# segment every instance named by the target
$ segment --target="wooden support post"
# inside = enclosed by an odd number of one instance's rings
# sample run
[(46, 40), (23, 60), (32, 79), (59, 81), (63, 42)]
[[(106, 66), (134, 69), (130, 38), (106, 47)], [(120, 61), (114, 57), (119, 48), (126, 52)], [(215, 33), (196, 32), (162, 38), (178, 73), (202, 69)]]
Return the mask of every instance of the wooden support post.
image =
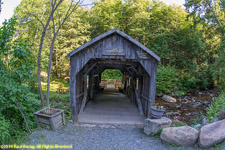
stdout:
[(89, 88), (90, 88), (89, 92), (90, 100), (93, 100), (94, 91), (92, 90), (94, 90), (93, 87), (93, 74), (89, 74)]
[(82, 101), (81, 110), (80, 108), (80, 113), (84, 112), (84, 110), (87, 100), (87, 75), (85, 75), (84, 80), (84, 95)]
[(77, 119), (76, 106), (76, 76), (73, 76), (71, 73), (70, 80), (70, 98), (71, 110), (71, 114), (72, 120), (73, 122), (77, 122), (78, 117)]
[(149, 108), (148, 109), (148, 116), (146, 117), (150, 118), (151, 116), (151, 106), (154, 106), (155, 101), (156, 87), (156, 82), (157, 66), (157, 62), (153, 63), (154, 65), (152, 67), (151, 76), (148, 77), (150, 77), (149, 82), (150, 80), (149, 85), (149, 97), (148, 104)]
[(138, 110), (140, 115), (143, 116), (143, 111), (142, 104), (140, 98), (140, 97), (136, 88), (136, 78), (132, 80), (134, 92), (138, 106)]

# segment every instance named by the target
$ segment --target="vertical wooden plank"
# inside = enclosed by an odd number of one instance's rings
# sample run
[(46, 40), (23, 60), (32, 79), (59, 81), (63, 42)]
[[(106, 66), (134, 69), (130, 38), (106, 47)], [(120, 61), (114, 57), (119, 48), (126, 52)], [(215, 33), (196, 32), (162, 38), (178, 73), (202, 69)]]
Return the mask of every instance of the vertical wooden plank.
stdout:
[(93, 96), (94, 92), (93, 89), (94, 91), (93, 86), (93, 75), (91, 72), (89, 75), (89, 90), (90, 88), (89, 93), (90, 100), (93, 100)]
[(73, 57), (71, 57), (70, 60), (70, 67), (71, 65), (70, 72), (70, 97), (71, 113), (72, 121), (75, 122), (77, 121), (76, 106), (76, 73), (75, 75), (76, 69), (76, 63), (75, 65), (76, 61), (74, 60), (77, 60)]
[(64, 110), (62, 113), (63, 125), (67, 125), (65, 123), (65, 119)]
[(144, 108), (144, 102), (142, 96), (143, 82), (143, 76), (142, 76), (138, 78), (138, 96), (140, 99), (140, 100), (142, 107), (143, 114), (146, 115)]
[(81, 110), (80, 108), (80, 113), (84, 112), (84, 110), (87, 100), (87, 75), (85, 75), (84, 78), (84, 96), (82, 101)]
[(133, 85), (133, 91), (137, 102), (139, 114), (142, 116), (143, 116), (143, 110), (141, 101), (139, 95), (138, 97), (138, 92), (136, 88), (136, 78), (132, 80), (133, 82), (132, 81)]
[(53, 122), (53, 118), (50, 118), (50, 123), (51, 129), (55, 131), (56, 129), (55, 124)]
[(151, 115), (151, 106), (154, 106), (155, 101), (156, 87), (156, 82), (157, 66), (157, 62), (155, 60), (151, 60), (155, 62), (151, 63), (153, 64), (151, 68), (152, 71), (151, 72), (150, 80), (148, 81), (150, 81), (149, 86), (149, 105), (148, 103), (149, 108), (148, 111), (149, 111), (148, 113), (148, 117), (152, 116)]

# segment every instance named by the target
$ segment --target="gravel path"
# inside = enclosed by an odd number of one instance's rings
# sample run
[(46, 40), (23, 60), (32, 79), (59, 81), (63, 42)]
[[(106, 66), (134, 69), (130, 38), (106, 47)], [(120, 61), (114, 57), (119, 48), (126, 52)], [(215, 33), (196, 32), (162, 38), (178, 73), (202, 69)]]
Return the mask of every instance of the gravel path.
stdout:
[(31, 140), (23, 144), (30, 145), (47, 144), (54, 145), (56, 144), (61, 145), (73, 145), (73, 150), (172, 150), (176, 149), (183, 150), (191, 150), (198, 149), (197, 146), (187, 147), (174, 146), (163, 142), (158, 138), (154, 137), (147, 136), (143, 133), (143, 129), (136, 128), (132, 127), (118, 127), (103, 125), (105, 126), (96, 126), (84, 125), (80, 126), (69, 123), (68, 125), (64, 127), (57, 131), (46, 130), (44, 129), (35, 131), (30, 137)]

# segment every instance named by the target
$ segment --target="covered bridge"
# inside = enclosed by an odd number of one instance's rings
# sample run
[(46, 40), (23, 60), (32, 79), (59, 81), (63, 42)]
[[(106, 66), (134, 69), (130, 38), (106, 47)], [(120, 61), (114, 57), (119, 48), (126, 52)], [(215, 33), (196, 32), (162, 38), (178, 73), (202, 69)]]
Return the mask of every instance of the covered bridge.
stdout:
[(95, 93), (100, 92), (100, 88), (101, 76), (102, 72), (106, 69), (116, 69), (120, 70), (123, 74), (124, 85), (124, 93), (128, 95), (131, 99), (133, 103), (137, 106), (139, 114), (145, 117), (151, 117), (151, 106), (154, 105), (155, 100), (156, 84), (156, 76), (157, 64), (160, 59), (157, 55), (140, 43), (121, 31), (117, 29), (113, 29), (95, 38), (69, 53), (69, 54), (66, 56), (70, 58), (70, 90), (71, 110), (72, 120), (77, 122), (78, 114), (83, 111), (88, 101), (91, 101), (93, 98)]

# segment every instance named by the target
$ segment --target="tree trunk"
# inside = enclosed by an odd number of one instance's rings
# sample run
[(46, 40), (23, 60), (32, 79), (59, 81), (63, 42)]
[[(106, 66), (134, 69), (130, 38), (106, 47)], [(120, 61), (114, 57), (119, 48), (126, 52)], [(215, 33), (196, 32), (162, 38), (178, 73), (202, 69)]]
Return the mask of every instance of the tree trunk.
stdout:
[[(73, 8), (73, 2), (72, 0), (69, 8), (70, 9), (68, 9), (66, 14), (62, 21), (63, 22), (60, 22), (58, 27), (56, 31), (55, 28), (56, 30), (55, 26), (56, 28), (55, 24), (54, 19), (52, 16), (53, 28), (53, 38), (51, 42), (50, 54), (49, 56), (48, 71), (48, 76), (47, 87), (46, 102), (47, 107), (49, 104), (49, 98), (50, 82), (50, 77), (51, 69), (52, 59), (54, 46), (55, 40), (58, 34), (58, 33), (62, 26), (68, 18), (72, 13), (73, 12), (75, 11), (78, 6), (78, 5), (80, 2), (80, 0), (79, 0)], [(60, 2), (58, 4), (63, 1), (64, 0), (60, 0)]]
[(50, 51), (49, 59), (48, 68), (48, 74), (47, 87), (46, 102), (46, 106), (50, 105), (49, 104), (49, 97), (50, 83), (50, 79), (51, 69), (52, 59), (54, 46), (55, 40), (57, 36), (57, 32), (55, 35), (54, 33), (54, 36), (52, 40)]
[(52, 8), (51, 13), (45, 25), (41, 22), (43, 26), (44, 29), (43, 30), (40, 42), (38, 56), (38, 63), (37, 61), (38, 65), (37, 77), (38, 79), (38, 87), (41, 100), (41, 108), (45, 107), (44, 106), (44, 98), (41, 85), (41, 78), (40, 74), (41, 68), (41, 55), (43, 43), (44, 39), (47, 29), (52, 17), (53, 17), (53, 15), (58, 6), (62, 3), (63, 0), (60, 0), (56, 6), (56, 0), (54, 0), (54, 3), (53, 0), (52, 1)]

